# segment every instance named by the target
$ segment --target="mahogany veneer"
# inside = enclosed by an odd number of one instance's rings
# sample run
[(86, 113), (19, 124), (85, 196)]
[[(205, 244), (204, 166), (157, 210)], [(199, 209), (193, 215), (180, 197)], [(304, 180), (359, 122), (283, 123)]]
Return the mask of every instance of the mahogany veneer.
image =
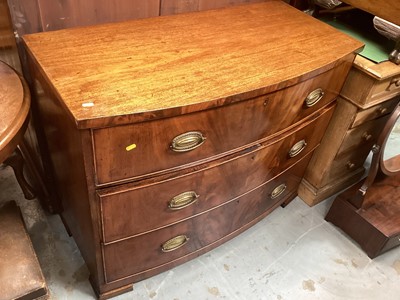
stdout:
[(37, 107), (46, 137), (42, 144), (50, 154), (48, 160), (49, 172), (53, 173), (63, 208), (62, 217), (68, 229), (73, 235), (90, 270), (92, 285), (101, 298), (107, 298), (131, 289), (131, 284), (189, 260), (223, 243), (257, 222), (276, 207), (293, 199), (312, 153), (318, 146), (336, 105), (335, 101), (350, 68), (356, 52), (362, 45), (354, 40), (279, 1), (269, 1), (265, 3), (238, 6), (225, 9), (50, 32), (25, 36), (24, 40), (29, 57), (35, 95), (34, 103)]

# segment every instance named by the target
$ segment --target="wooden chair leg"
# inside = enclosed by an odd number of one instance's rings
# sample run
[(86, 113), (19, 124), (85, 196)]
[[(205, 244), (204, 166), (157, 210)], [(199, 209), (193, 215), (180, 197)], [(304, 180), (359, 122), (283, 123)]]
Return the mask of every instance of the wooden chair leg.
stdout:
[(12, 155), (7, 158), (4, 162), (4, 164), (10, 166), (13, 170), (16, 178), (21, 188), (25, 198), (29, 200), (33, 199), (35, 198), (35, 194), (33, 189), (30, 184), (26, 181), (23, 170), (24, 166), (24, 160), (20, 150), (17, 148), (13, 153)]

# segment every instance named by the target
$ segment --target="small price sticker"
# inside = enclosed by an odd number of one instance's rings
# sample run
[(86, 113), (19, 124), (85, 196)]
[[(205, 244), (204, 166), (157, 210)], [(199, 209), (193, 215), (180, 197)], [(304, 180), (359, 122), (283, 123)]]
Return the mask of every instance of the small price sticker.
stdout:
[(130, 144), (132, 145), (128, 145), (126, 148), (126, 151), (130, 151), (136, 148), (138, 146), (135, 144)]

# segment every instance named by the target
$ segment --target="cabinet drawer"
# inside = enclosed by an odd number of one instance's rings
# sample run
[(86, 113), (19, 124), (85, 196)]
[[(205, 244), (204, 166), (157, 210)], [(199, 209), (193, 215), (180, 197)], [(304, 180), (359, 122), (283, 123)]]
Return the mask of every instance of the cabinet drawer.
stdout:
[[(295, 124), (335, 99), (344, 80), (338, 78), (341, 70), (340, 66), (325, 73), (291, 87), (263, 96), (217, 108), (171, 118), (123, 126), (93, 130), (94, 155), (98, 185), (134, 178), (142, 178), (147, 175), (170, 171), (181, 167), (200, 163), (201, 161), (217, 155), (223, 155), (238, 148), (268, 137)], [(310, 108), (305, 105), (305, 100), (308, 95), (319, 88), (324, 92), (322, 99)], [(314, 93), (314, 100), (318, 99), (318, 93)]]
[[(249, 152), (245, 151), (241, 154), (208, 167), (202, 170), (142, 187), (131, 187), (127, 185), (120, 187), (104, 189), (98, 192), (102, 214), (103, 239), (105, 243), (159, 228), (198, 214), (217, 206), (246, 192), (262, 184), (276, 176), (311, 152), (318, 145), (329, 120), (332, 108), (306, 126), (282, 137), (271, 144), (260, 144)], [(300, 141), (306, 141), (305, 149), (294, 157), (290, 157), (289, 152), (296, 144), (301, 147)], [(311, 156), (308, 155), (307, 162)]]
[(329, 174), (326, 179), (321, 185), (325, 185), (329, 181), (342, 178), (346, 176), (350, 173), (362, 167), (363, 167), (365, 161), (371, 149), (367, 148), (361, 148), (355, 152), (351, 152), (340, 156), (336, 158), (332, 163)]
[(399, 101), (399, 98), (395, 98), (384, 102), (364, 110), (360, 110), (356, 115), (354, 120), (351, 126), (352, 128), (360, 125), (361, 124), (374, 119), (390, 114), (394, 109)]
[[(174, 262), (178, 259), (208, 246), (212, 249), (212, 244), (229, 234), (236, 235), (235, 231), (239, 229), (265, 213), (270, 211), (288, 198), (296, 195), (297, 188), (304, 171), (304, 164), (299, 162), (282, 175), (262, 186), (248, 193), (204, 214), (159, 230), (133, 238), (103, 246), (104, 264), (107, 283), (126, 277), (137, 275), (150, 269), (156, 268), (170, 262)], [(177, 248), (164, 253), (162, 249), (163, 244), (177, 236), (184, 236), (188, 238), (187, 243), (183, 240), (175, 241)], [(178, 248), (180, 242), (185, 243)]]
[(352, 151), (358, 152), (358, 150), (364, 148), (371, 149), (373, 145), (377, 140), (387, 120), (389, 115), (387, 115), (375, 120), (370, 121), (363, 124), (347, 131), (342, 144), (338, 151), (336, 155), (338, 157), (347, 152)]
[[(400, 68), (389, 62), (385, 62), (391, 66), (384, 66), (385, 63), (381, 63), (381, 70), (377, 72), (374, 75), (369, 73), (369, 69), (353, 67), (350, 72), (341, 92), (341, 95), (361, 107), (367, 107), (384, 101), (400, 94)], [(378, 74), (382, 72), (386, 74)], [(378, 65), (372, 68), (376, 68)], [(385, 76), (382, 78), (379, 76)]]

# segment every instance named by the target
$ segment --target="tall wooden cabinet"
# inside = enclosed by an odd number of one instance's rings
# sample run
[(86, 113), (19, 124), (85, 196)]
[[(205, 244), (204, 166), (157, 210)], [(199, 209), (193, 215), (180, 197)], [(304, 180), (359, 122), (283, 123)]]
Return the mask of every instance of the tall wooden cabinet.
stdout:
[(221, 244), (254, 224), (278, 206), (296, 196), (299, 184), (314, 150), (318, 147), (336, 105), (336, 98), (342, 87), (360, 43), (279, 1), (269, 1), (265, 3), (239, 6), (219, 10), (57, 31), (24, 36), (24, 40), (29, 57), (35, 106), (39, 113), (46, 140), (48, 174), (54, 174), (56, 187), (63, 207), (62, 219), (74, 238), (89, 268), (92, 285), (100, 298), (107, 298), (132, 289), (132, 283), (166, 270), (195, 257)]
[(365, 172), (364, 163), (371, 149), (382, 130), (388, 117), (400, 99), (400, 66), (388, 61), (376, 64), (360, 56), (357, 56), (339, 97), (338, 104), (321, 145), (314, 155), (299, 188), (299, 195), (308, 205), (314, 205), (359, 181)]

